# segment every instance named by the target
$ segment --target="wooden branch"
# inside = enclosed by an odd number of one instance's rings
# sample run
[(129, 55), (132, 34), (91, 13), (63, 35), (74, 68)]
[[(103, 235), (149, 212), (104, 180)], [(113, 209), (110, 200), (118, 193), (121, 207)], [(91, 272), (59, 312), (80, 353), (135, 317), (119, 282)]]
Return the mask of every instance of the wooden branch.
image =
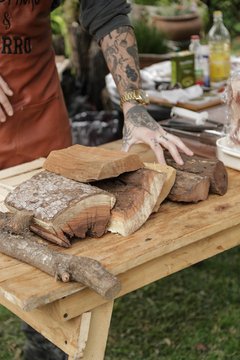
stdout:
[(202, 200), (206, 200), (208, 196), (209, 192), (210, 182), (209, 178), (205, 176), (205, 177), (199, 175), (181, 171), (177, 170), (175, 183), (170, 192), (167, 199), (178, 202), (193, 202), (195, 203)]
[(144, 167), (137, 154), (131, 154), (119, 151), (107, 150), (100, 147), (88, 147), (79, 145), (75, 145), (68, 148), (61, 150), (52, 151), (43, 165), (46, 170), (62, 175), (68, 178), (82, 182), (90, 182), (98, 180), (116, 177), (123, 173), (136, 170)]
[[(11, 213), (0, 213), (0, 252), (29, 264), (58, 279), (64, 282), (75, 281), (83, 284), (89, 287), (105, 298), (109, 299), (113, 299), (120, 290), (121, 287), (118, 279), (104, 268), (102, 266), (98, 261), (87, 257), (80, 257), (62, 253), (52, 250), (46, 245), (39, 243), (33, 235), (26, 229), (24, 229), (24, 236), (16, 235), (19, 229), (16, 226), (13, 230), (10, 225), (18, 222)], [(25, 215), (25, 224), (31, 220), (31, 216)], [(21, 228), (19, 232), (23, 232)]]
[(33, 218), (30, 224), (30, 229), (45, 239), (63, 246), (68, 247), (71, 245), (69, 239), (74, 236), (85, 239), (86, 235), (100, 237), (108, 230), (106, 229), (110, 218), (110, 211), (115, 202), (115, 197), (111, 194), (90, 185), (77, 182), (49, 172), (43, 171), (21, 184), (8, 194), (5, 200), (5, 204), (11, 212), (17, 213), (26, 212), (33, 214)]
[(228, 185), (228, 177), (226, 169), (224, 165), (220, 160), (216, 159), (203, 159), (195, 156), (193, 157), (189, 157), (182, 155), (184, 161), (184, 165), (177, 165), (168, 152), (165, 152), (165, 157), (167, 164), (173, 167), (178, 170), (184, 171), (195, 174), (209, 177), (210, 181), (210, 192), (215, 194), (222, 195), (226, 193)]
[(108, 231), (126, 236), (130, 235), (142, 226), (146, 221), (152, 212), (160, 195), (166, 175), (158, 172), (146, 169), (138, 169), (140, 170), (120, 175), (117, 179), (105, 180), (96, 184), (99, 187), (112, 193), (116, 198), (116, 203), (114, 208), (112, 209), (110, 221), (108, 227)]

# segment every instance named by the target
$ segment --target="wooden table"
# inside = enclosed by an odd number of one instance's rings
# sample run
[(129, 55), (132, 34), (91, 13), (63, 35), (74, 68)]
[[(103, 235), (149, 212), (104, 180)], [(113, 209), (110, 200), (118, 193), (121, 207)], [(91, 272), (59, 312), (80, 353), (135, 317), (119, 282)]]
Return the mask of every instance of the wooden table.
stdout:
[[(240, 244), (240, 173), (229, 169), (229, 190), (225, 196), (210, 195), (208, 200), (195, 204), (182, 205), (166, 201), (161, 207), (159, 213), (152, 215), (143, 227), (131, 236), (123, 237), (118, 235), (108, 234), (99, 239), (87, 239), (79, 241), (69, 249), (60, 250), (71, 254), (88, 256), (98, 260), (113, 273), (119, 276), (122, 286), (119, 297), (210, 257), (234, 247)], [(113, 301), (107, 301), (89, 289), (75, 283), (64, 284), (55, 280), (41, 271), (7, 256), (0, 254), (0, 303), (29, 324), (69, 355), (69, 359), (99, 360), (103, 359), (107, 340), (113, 305)], [(0, 197), (2, 210), (4, 210), (3, 201), (10, 187), (17, 185), (37, 172), (41, 170), (42, 158), (31, 163), (0, 171)], [(136, 147), (142, 158), (148, 161), (152, 159), (152, 153), (141, 147)], [(107, 148), (115, 149), (120, 147), (120, 142), (107, 144)]]

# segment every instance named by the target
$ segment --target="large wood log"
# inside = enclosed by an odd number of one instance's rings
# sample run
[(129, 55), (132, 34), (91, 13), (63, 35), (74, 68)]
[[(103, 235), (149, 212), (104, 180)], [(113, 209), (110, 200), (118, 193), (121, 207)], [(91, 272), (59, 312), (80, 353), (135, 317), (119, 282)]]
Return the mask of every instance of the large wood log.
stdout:
[(175, 183), (171, 189), (170, 194), (169, 192), (168, 197), (171, 201), (182, 202), (193, 202), (195, 203), (207, 199), (209, 193), (210, 181), (209, 177), (199, 175), (177, 170)]
[(161, 173), (166, 174), (166, 178), (164, 182), (163, 187), (160, 194), (158, 198), (155, 206), (153, 210), (153, 212), (157, 212), (159, 209), (160, 205), (167, 197), (169, 193), (175, 182), (176, 176), (176, 170), (172, 167), (165, 165), (164, 165), (157, 163), (144, 163), (144, 166), (148, 169), (150, 169)]
[(51, 249), (47, 245), (38, 242), (36, 237), (29, 232), (29, 225), (32, 219), (32, 215), (25, 213), (20, 216), (9, 213), (0, 213), (0, 252), (29, 264), (37, 268), (63, 282), (76, 281), (89, 287), (105, 298), (109, 299), (113, 299), (120, 290), (121, 286), (119, 280), (109, 272), (97, 261), (90, 258), (61, 253)]
[(97, 183), (96, 186), (97, 186), (112, 193), (116, 198), (116, 203), (111, 212), (111, 218), (108, 227), (108, 231), (126, 236), (130, 235), (143, 225), (153, 211), (162, 189), (166, 175), (158, 172), (147, 169), (140, 169), (136, 171), (120, 175), (117, 179), (105, 180)]
[(120, 151), (107, 150), (102, 148), (81, 146), (82, 145), (75, 145), (65, 149), (53, 151), (50, 153), (43, 166), (47, 170), (62, 175), (68, 178), (82, 182), (90, 182), (109, 178), (116, 177), (123, 173), (136, 170), (140, 168), (144, 167), (137, 154), (131, 154)]
[(175, 163), (171, 156), (168, 152), (165, 152), (165, 157), (167, 164), (179, 170), (184, 171), (195, 174), (209, 177), (210, 181), (210, 192), (216, 194), (223, 195), (226, 193), (228, 185), (228, 177), (226, 169), (224, 165), (220, 160), (216, 159), (206, 159), (200, 158), (196, 156), (192, 157), (189, 157), (182, 155), (184, 161), (184, 165), (179, 165)]
[(33, 219), (30, 225), (31, 230), (47, 240), (51, 241), (63, 246), (68, 247), (71, 245), (69, 239), (72, 237), (85, 238), (86, 235), (100, 237), (105, 233), (110, 217), (110, 211), (115, 203), (115, 196), (88, 184), (84, 184), (63, 177), (47, 171), (43, 171), (16, 187), (5, 199), (5, 204), (11, 212), (15, 212), (27, 211), (33, 213)]

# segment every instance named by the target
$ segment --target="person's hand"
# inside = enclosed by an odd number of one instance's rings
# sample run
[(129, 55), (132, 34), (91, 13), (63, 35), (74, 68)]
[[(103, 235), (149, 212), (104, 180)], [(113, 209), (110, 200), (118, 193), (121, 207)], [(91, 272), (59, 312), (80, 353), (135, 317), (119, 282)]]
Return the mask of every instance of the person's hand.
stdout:
[(6, 121), (7, 117), (6, 115), (11, 116), (13, 115), (13, 109), (8, 97), (13, 95), (13, 93), (11, 89), (10, 89), (8, 85), (0, 75), (0, 122), (2, 122), (2, 123)]
[(184, 144), (180, 138), (165, 131), (150, 115), (147, 111), (144, 106), (140, 105), (136, 105), (129, 103), (125, 103), (123, 106), (124, 117), (123, 140), (122, 150), (127, 152), (133, 144), (144, 143), (150, 146), (154, 153), (159, 163), (166, 164), (164, 156), (163, 148), (167, 149), (171, 154), (173, 158), (178, 164), (182, 165), (183, 161), (179, 153), (179, 149), (189, 156), (193, 155), (193, 152), (186, 146)]

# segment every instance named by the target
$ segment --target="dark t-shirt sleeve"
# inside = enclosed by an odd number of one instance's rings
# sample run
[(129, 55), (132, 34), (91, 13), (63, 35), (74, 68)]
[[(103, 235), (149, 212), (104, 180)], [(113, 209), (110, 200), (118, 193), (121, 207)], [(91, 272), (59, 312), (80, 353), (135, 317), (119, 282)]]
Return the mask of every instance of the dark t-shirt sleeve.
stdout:
[(81, 2), (80, 20), (84, 28), (93, 36), (99, 41), (105, 36), (115, 29), (122, 26), (131, 26), (128, 14), (131, 10), (130, 5), (124, 0), (82, 0)]

